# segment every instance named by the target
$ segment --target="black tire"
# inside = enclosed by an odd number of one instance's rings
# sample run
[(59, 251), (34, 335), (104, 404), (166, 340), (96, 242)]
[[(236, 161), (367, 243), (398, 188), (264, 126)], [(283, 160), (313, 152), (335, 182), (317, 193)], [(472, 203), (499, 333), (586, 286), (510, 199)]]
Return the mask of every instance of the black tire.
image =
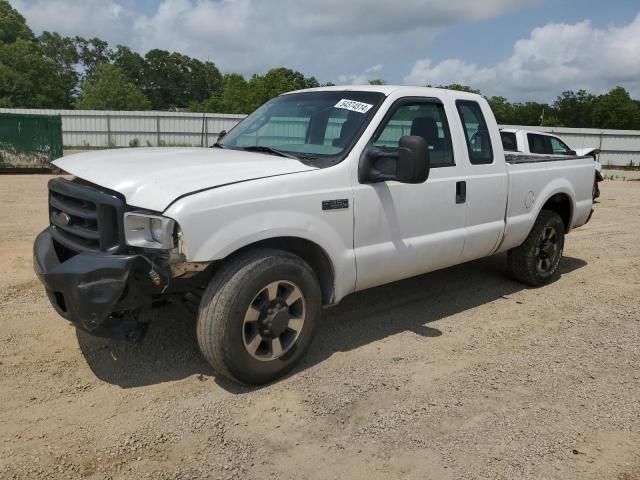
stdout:
[[(559, 275), (558, 267), (562, 256), (564, 245), (564, 235), (565, 231), (563, 221), (557, 213), (547, 210), (542, 210), (537, 218), (531, 231), (523, 244), (508, 251), (508, 263), (511, 276), (517, 280), (536, 287), (546, 285), (557, 279)], [(554, 243), (551, 239), (545, 239), (552, 230), (555, 238), (555, 246), (552, 250), (550, 243)]]
[[(217, 372), (230, 379), (242, 383), (254, 385), (269, 383), (293, 369), (310, 345), (321, 314), (322, 305), (320, 288), (316, 276), (308, 264), (298, 257), (284, 251), (268, 249), (258, 249), (239, 256), (229, 261), (214, 277), (205, 291), (199, 309), (197, 328), (197, 339), (202, 354)], [(265, 345), (267, 353), (261, 361), (256, 350), (251, 354), (246, 343), (248, 325), (245, 319), (251, 308), (258, 310), (255, 305), (260, 307), (261, 328), (272, 334), (266, 326), (267, 307), (285, 294), (287, 285), (294, 285), (302, 295), (303, 323), (286, 351), (280, 357), (269, 360), (269, 350), (273, 355), (272, 339), (266, 339), (267, 344), (258, 339), (259, 345)], [(270, 303), (271, 290), (266, 294), (266, 298), (261, 298), (267, 287), (277, 283), (277, 299)], [(256, 333), (252, 336), (262, 338), (257, 330), (259, 322), (255, 321)], [(286, 325), (284, 335), (293, 335)], [(282, 299), (283, 304), (278, 306), (283, 309), (289, 309)], [(280, 339), (285, 337), (278, 337), (277, 344), (283, 347)]]
[(593, 200), (594, 200), (600, 197), (600, 192), (597, 178), (595, 178), (594, 181), (592, 192), (592, 196)]

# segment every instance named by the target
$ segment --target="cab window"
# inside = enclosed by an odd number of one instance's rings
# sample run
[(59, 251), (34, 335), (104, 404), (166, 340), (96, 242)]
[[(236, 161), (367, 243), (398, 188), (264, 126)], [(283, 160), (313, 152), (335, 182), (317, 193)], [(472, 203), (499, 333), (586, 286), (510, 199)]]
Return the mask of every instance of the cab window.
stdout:
[(432, 167), (454, 166), (451, 137), (443, 105), (439, 103), (420, 101), (406, 101), (396, 106), (382, 128), (375, 134), (372, 142), (374, 146), (389, 152), (397, 152), (400, 138), (404, 136), (414, 135), (423, 137), (428, 145), (430, 156), (430, 163)]
[(493, 154), (491, 140), (489, 132), (484, 116), (478, 103), (474, 101), (465, 101), (459, 100), (455, 102), (464, 130), (470, 162), (475, 165), (480, 164), (489, 164), (493, 163)]
[(549, 137), (552, 153), (562, 155), (568, 155), (573, 153), (570, 148), (559, 139), (555, 137)]
[(516, 134), (513, 132), (501, 132), (501, 138), (504, 150), (507, 151), (513, 152), (517, 151), (517, 145)]
[(552, 153), (550, 143), (545, 135), (533, 134), (527, 134), (530, 153), (537, 154), (546, 154), (548, 155)]

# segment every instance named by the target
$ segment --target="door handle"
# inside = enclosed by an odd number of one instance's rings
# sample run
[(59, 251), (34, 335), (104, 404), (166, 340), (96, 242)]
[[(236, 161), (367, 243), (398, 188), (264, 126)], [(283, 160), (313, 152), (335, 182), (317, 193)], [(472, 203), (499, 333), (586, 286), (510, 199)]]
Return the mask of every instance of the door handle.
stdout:
[(461, 204), (466, 203), (466, 181), (460, 181), (456, 182), (456, 204)]

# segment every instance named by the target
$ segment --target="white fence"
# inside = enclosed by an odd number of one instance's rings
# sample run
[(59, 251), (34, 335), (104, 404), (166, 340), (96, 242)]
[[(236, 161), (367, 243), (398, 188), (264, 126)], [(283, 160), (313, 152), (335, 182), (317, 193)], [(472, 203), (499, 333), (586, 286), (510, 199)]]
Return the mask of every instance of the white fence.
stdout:
[(21, 109), (0, 108), (0, 112), (53, 115), (60, 115), (62, 119), (63, 143), (65, 148), (84, 148), (179, 145), (198, 146), (209, 146), (215, 141), (222, 130), (228, 130), (237, 124), (246, 115), (147, 111), (105, 111), (83, 110)]
[[(222, 130), (229, 130), (245, 116), (234, 114), (166, 112), (154, 111), (95, 111), (32, 109), (10, 109), (0, 108), (0, 112), (58, 115), (62, 117), (63, 143), (66, 148), (100, 148), (111, 147), (179, 145), (200, 146), (210, 146), (215, 141)], [(601, 150), (600, 161), (605, 165), (626, 165), (632, 162), (636, 165), (640, 164), (640, 131), (618, 130), (580, 129), (559, 127), (515, 127), (558, 134), (573, 148), (596, 147)]]

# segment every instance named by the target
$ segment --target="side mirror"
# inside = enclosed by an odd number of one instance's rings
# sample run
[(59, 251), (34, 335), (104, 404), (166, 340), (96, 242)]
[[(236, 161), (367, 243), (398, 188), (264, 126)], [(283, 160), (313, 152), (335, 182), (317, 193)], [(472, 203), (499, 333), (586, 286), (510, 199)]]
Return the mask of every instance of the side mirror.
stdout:
[(361, 158), (358, 171), (359, 183), (376, 183), (393, 180), (403, 183), (416, 184), (425, 182), (428, 178), (430, 170), (430, 164), (428, 144), (424, 138), (419, 136), (405, 136), (400, 139), (397, 153), (384, 152), (376, 148), (367, 148)]
[(218, 141), (222, 140), (225, 136), (226, 136), (227, 132), (226, 130), (223, 130), (219, 132), (217, 140)]
[(573, 156), (577, 156), (577, 152), (573, 150), (568, 150), (566, 153), (566, 155)]

